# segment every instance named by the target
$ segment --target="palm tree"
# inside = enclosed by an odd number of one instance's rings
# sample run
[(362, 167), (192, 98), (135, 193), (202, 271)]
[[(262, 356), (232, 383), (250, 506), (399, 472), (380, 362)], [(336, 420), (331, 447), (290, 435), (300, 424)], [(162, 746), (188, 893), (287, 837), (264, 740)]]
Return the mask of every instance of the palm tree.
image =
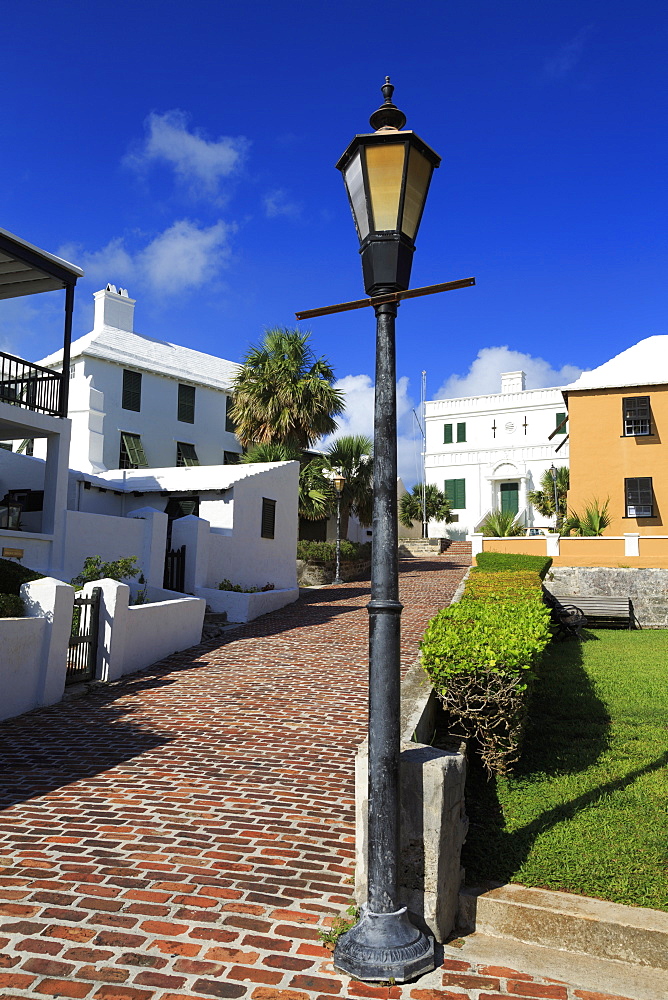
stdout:
[(480, 526), (479, 530), (487, 537), (504, 537), (525, 535), (525, 527), (521, 521), (515, 519), (515, 513), (511, 511), (494, 510), (490, 512)]
[(555, 513), (554, 491), (555, 491), (550, 469), (546, 469), (542, 474), (540, 480), (540, 489), (528, 492), (527, 497), (529, 501), (542, 516), (550, 517), (556, 514), (556, 529), (559, 533), (567, 513), (567, 492), (569, 488), (569, 470), (567, 466), (557, 467), (556, 485), (557, 497), (557, 508)]
[(239, 372), (232, 383), (233, 401), (230, 413), (238, 438), (245, 447), (258, 443), (278, 443), (301, 449), (307, 448), (321, 437), (334, 432), (337, 425), (334, 418), (344, 410), (343, 394), (333, 387), (334, 372), (326, 357), (316, 358), (308, 342), (311, 333), (283, 328), (275, 328), (267, 331), (261, 344), (250, 348)]
[(369, 525), (372, 520), (373, 494), (373, 462), (372, 455), (373, 445), (371, 439), (363, 435), (348, 435), (336, 439), (328, 448), (324, 457), (325, 468), (331, 471), (339, 472), (346, 478), (341, 497), (341, 538), (347, 539), (349, 515), (354, 514), (363, 525)]
[(597, 499), (593, 499), (586, 505), (582, 514), (570, 513), (563, 526), (565, 535), (572, 533), (577, 536), (601, 536), (606, 528), (610, 525), (612, 518), (608, 511), (609, 503), (609, 497), (602, 505)]
[(257, 463), (291, 461), (300, 461), (299, 486), (299, 517), (309, 520), (318, 520), (328, 517), (334, 493), (330, 479), (324, 473), (324, 460), (318, 458), (309, 460), (300, 449), (283, 444), (266, 443), (254, 445), (240, 459), (240, 463)]
[(451, 523), (453, 519), (449, 502), (445, 494), (434, 484), (427, 484), (425, 488), (421, 482), (413, 486), (412, 493), (405, 493), (401, 498), (399, 506), (399, 520), (402, 525), (408, 528), (412, 528), (415, 521), (423, 524), (423, 537), (425, 533), (423, 517), (426, 513), (426, 521), (436, 520)]

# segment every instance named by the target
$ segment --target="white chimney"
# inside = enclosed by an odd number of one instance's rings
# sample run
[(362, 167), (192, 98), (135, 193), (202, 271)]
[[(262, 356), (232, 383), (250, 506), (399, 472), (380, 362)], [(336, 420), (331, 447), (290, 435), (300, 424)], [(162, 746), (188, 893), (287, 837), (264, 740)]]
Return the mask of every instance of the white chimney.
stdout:
[(104, 325), (130, 332), (134, 332), (133, 325), (135, 300), (129, 298), (127, 290), (122, 288), (117, 289), (114, 285), (108, 284), (105, 289), (94, 293), (94, 330), (100, 330)]
[(522, 371), (515, 371), (517, 372), (501, 373), (501, 393), (512, 393), (526, 390), (526, 374)]

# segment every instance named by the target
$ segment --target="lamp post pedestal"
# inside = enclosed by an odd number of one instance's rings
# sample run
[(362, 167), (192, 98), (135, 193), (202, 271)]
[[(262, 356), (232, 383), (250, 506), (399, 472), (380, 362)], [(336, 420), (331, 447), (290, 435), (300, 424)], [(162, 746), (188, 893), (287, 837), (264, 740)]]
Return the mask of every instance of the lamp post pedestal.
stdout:
[(377, 324), (374, 435), (374, 478), (371, 595), (369, 607), (369, 760), (368, 825), (368, 900), (358, 924), (339, 939), (333, 956), (336, 967), (363, 980), (395, 980), (401, 983), (434, 968), (434, 942), (410, 923), (405, 907), (398, 907), (399, 819), (400, 692), (400, 617), (402, 609), (398, 591), (398, 555), (395, 332), (396, 303), (376, 305)]

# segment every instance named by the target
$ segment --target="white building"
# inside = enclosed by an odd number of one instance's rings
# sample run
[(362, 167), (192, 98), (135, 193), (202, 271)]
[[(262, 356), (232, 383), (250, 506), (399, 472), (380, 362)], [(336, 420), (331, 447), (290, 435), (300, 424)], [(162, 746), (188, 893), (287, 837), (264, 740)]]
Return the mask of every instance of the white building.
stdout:
[(568, 465), (567, 413), (561, 389), (557, 387), (526, 390), (525, 373), (520, 371), (501, 374), (501, 393), (426, 402), (426, 481), (445, 491), (458, 521), (449, 525), (430, 523), (430, 536), (462, 538), (476, 530), (488, 513), (495, 510), (509, 510), (523, 519), (526, 527), (549, 526), (550, 520), (536, 513), (527, 498), (528, 492), (539, 488), (541, 475), (552, 466)]
[[(92, 473), (115, 469), (228, 464), (235, 462), (241, 450), (227, 415), (231, 382), (240, 367), (235, 363), (134, 332), (134, 302), (125, 290), (110, 285), (95, 294), (94, 330), (72, 343), (69, 373), (69, 415), (72, 425), (69, 467)], [(42, 367), (62, 371), (63, 351), (58, 351), (39, 362)], [(24, 450), (43, 458), (39, 444), (24, 443)]]

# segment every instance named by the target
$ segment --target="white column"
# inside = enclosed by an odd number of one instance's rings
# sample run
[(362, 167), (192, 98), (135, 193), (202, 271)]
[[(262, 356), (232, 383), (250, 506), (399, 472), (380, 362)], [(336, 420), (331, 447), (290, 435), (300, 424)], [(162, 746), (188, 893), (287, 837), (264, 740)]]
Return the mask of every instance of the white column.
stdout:
[(47, 628), (44, 633), (44, 642), (41, 661), (41, 675), (36, 686), (36, 705), (41, 706), (54, 704), (60, 701), (64, 691), (66, 675), (68, 641), (71, 633), (74, 592), (72, 586), (52, 578), (47, 577), (22, 585), (21, 594), (26, 606), (26, 617), (44, 617), (47, 621)]
[(472, 542), (472, 555), (474, 557), (483, 551), (483, 538), (484, 536), (482, 532), (476, 532), (467, 536), (467, 540)]
[(172, 527), (172, 548), (178, 548), (186, 544), (185, 575), (184, 589), (187, 594), (194, 594), (199, 587), (205, 587), (208, 575), (210, 522), (191, 514), (174, 521)]
[(623, 537), (624, 537), (625, 548), (624, 553), (625, 557), (639, 557), (639, 543), (640, 533), (624, 533)]

